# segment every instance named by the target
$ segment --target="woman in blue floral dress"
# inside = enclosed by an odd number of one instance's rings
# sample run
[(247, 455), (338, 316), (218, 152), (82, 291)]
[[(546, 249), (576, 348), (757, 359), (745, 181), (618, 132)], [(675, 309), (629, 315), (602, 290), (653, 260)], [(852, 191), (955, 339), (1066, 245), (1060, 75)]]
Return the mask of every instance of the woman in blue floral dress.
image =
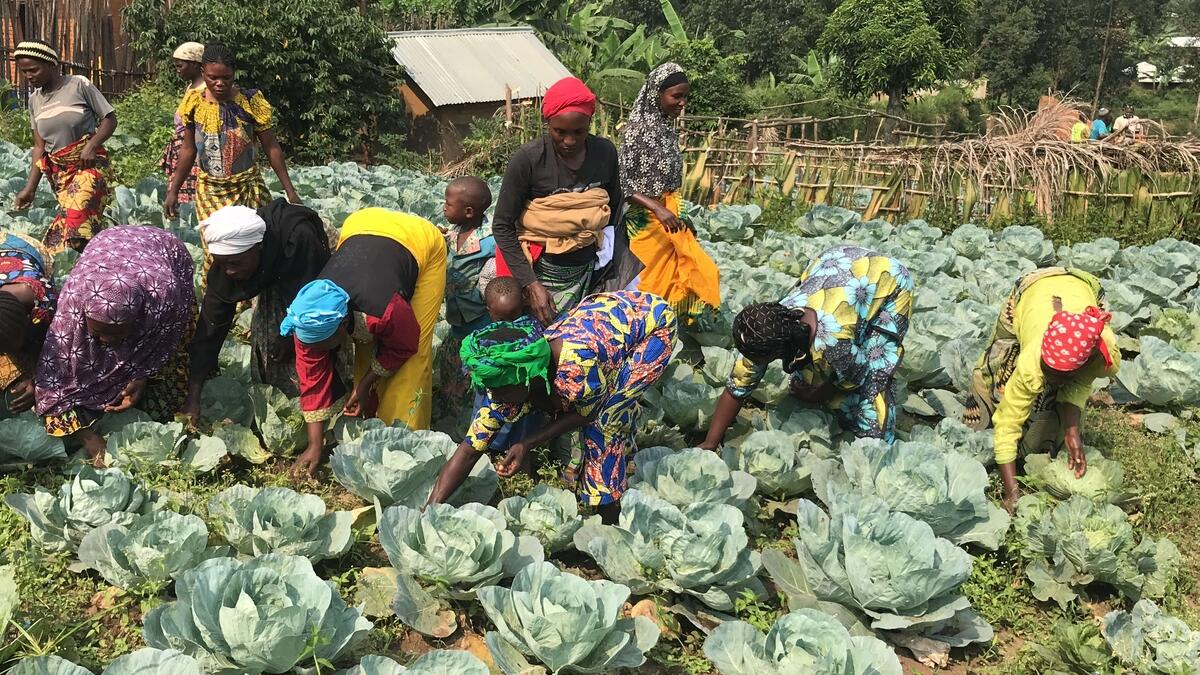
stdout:
[(621, 291), (591, 296), (542, 333), (531, 319), (499, 323), (470, 335), (463, 343), (462, 360), (476, 388), (487, 391), (487, 401), (477, 412), (463, 443), (442, 472), (429, 500), (437, 504), (454, 492), (504, 423), (513, 423), (537, 407), (555, 418), (511, 447), (497, 470), (504, 477), (522, 469), (529, 450), (572, 431), (580, 430), (581, 444), (566, 474), (576, 482), (579, 500), (598, 507), (604, 522), (616, 522), (620, 499), (626, 488), (626, 459), (635, 451), (634, 434), (642, 395), (661, 378), (671, 358), (677, 334), (676, 313), (664, 299), (648, 293)]
[(798, 285), (781, 302), (750, 305), (734, 319), (733, 336), (739, 355), (717, 407), (703, 446), (715, 450), (740, 410), (743, 401), (755, 390), (773, 361), (782, 359), (784, 370), (792, 375), (791, 393), (806, 402), (825, 402), (855, 436), (894, 441), (896, 384), (893, 376), (903, 357), (902, 342), (908, 328), (912, 305), (913, 282), (909, 271), (896, 259), (856, 246), (838, 246), (821, 253), (804, 272)]

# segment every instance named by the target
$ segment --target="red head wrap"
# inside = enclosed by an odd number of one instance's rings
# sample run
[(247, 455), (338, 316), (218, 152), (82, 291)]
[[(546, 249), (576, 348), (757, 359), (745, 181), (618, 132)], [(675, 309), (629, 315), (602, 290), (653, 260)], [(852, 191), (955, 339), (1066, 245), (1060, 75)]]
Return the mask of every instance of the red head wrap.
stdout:
[(590, 117), (595, 113), (596, 97), (580, 78), (567, 77), (558, 81), (547, 90), (544, 96), (542, 106), (543, 118), (548, 119), (563, 113), (574, 112), (581, 113)]
[(1111, 319), (1111, 315), (1094, 306), (1088, 308), (1082, 313), (1059, 312), (1054, 315), (1043, 337), (1041, 352), (1043, 362), (1055, 371), (1064, 372), (1072, 372), (1082, 367), (1098, 348), (1108, 367), (1112, 365), (1112, 358), (1102, 338), (1102, 332), (1105, 326)]

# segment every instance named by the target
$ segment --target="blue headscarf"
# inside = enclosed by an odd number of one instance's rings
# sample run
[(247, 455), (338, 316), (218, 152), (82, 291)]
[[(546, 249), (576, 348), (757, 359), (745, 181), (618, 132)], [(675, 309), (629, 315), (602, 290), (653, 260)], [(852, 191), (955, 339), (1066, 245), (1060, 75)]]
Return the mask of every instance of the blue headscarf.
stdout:
[(327, 279), (317, 279), (305, 285), (299, 292), (289, 307), (280, 327), (280, 335), (285, 336), (294, 332), (297, 338), (304, 344), (315, 344), (332, 336), (347, 316), (349, 295), (340, 287)]

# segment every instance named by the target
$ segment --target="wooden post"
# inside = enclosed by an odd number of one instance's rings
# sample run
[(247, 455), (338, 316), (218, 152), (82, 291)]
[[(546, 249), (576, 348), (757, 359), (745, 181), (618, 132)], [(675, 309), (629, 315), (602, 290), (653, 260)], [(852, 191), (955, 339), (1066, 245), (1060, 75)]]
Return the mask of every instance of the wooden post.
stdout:
[(1193, 125), (1200, 124), (1200, 93), (1198, 93), (1193, 121)]
[(1101, 60), (1094, 95), (1092, 102), (1092, 114), (1094, 115), (1099, 106), (1099, 102), (1104, 78), (1107, 66), (1109, 55), (1110, 36), (1111, 34), (1115, 0), (1109, 0), (1108, 17), (1106, 24), (1105, 34), (1103, 43)]
[(504, 88), (505, 94), (505, 129), (511, 128), (513, 121), (512, 91), (510, 86), (506, 83)]

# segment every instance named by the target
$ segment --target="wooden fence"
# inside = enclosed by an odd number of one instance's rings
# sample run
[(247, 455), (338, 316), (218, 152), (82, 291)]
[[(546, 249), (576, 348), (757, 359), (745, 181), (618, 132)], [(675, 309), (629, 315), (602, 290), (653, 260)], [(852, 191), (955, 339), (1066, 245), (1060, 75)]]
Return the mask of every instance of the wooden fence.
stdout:
[[(1007, 219), (1023, 209), (1051, 220), (1061, 216), (1084, 218), (1099, 208), (1112, 221), (1149, 226), (1194, 238), (1200, 234), (1200, 142), (1193, 139), (1156, 138), (1128, 144), (1098, 143), (1073, 144), (1056, 138), (999, 135), (967, 136), (946, 133), (936, 126), (900, 121), (900, 146), (867, 141), (820, 140), (819, 128), (830, 120), (795, 119), (767, 122), (752, 119), (738, 126), (721, 125), (706, 131), (691, 130), (685, 121), (682, 132), (685, 162), (684, 197), (694, 202), (707, 204), (781, 200), (841, 206), (859, 211), (867, 218), (883, 218), (894, 221), (925, 217), (935, 208), (960, 223)], [(802, 131), (778, 133), (781, 127)]]
[(29, 91), (18, 71), (11, 55), (18, 42), (29, 39), (45, 40), (57, 49), (66, 73), (86, 76), (105, 94), (110, 96), (124, 92), (145, 79), (148, 73), (138, 65), (135, 54), (124, 31), (121, 12), (130, 0), (0, 0), (0, 32), (3, 36), (0, 53), (3, 57), (3, 78), (10, 82), (22, 101), (27, 99)]

